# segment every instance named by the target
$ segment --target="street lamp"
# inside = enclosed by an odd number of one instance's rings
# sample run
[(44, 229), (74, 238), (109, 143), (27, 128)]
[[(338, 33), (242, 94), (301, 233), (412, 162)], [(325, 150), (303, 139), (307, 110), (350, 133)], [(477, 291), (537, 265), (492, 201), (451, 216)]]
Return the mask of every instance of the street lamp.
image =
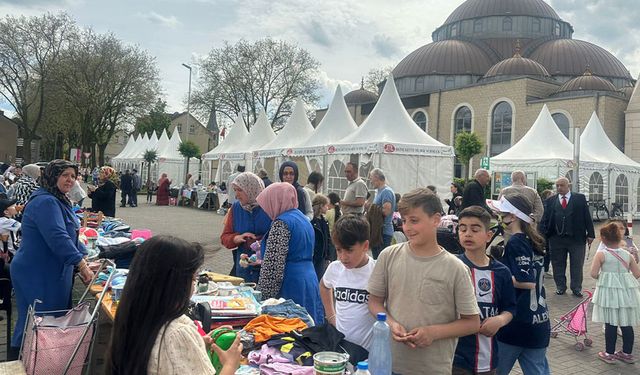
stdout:
[(190, 101), (191, 87), (192, 67), (184, 63), (182, 63), (182, 67), (183, 66), (189, 70), (189, 79), (188, 96), (187, 109), (187, 113), (186, 130), (187, 128), (186, 135), (187, 133), (186, 137), (187, 141), (189, 138), (190, 126), (189, 128), (190, 114)]

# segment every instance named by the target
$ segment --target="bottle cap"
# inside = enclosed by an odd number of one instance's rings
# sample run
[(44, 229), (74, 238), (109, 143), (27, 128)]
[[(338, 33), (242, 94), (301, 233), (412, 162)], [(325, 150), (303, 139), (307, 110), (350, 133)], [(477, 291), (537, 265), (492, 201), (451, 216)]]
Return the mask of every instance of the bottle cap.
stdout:
[(386, 313), (378, 313), (377, 316), (377, 320), (380, 321), (385, 321), (387, 320), (387, 316)]
[(358, 370), (368, 370), (368, 362), (362, 361), (363, 362), (358, 362), (357, 366)]

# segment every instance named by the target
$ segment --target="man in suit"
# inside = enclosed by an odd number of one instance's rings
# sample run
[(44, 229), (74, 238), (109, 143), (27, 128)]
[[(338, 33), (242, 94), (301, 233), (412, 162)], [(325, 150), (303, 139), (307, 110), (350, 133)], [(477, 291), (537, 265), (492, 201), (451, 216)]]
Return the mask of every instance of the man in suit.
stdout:
[(124, 174), (122, 174), (120, 178), (121, 200), (121, 207), (126, 207), (127, 201), (127, 197), (130, 201), (131, 192), (133, 187), (133, 180), (129, 170), (127, 169)]
[(463, 194), (461, 210), (471, 206), (479, 206), (484, 208), (491, 214), (493, 213), (486, 204), (486, 201), (484, 193), (485, 187), (490, 183), (491, 179), (489, 172), (485, 169), (478, 169), (474, 175), (474, 179), (466, 184)]
[(561, 295), (565, 294), (567, 288), (566, 275), (567, 255), (569, 255), (570, 263), (570, 288), (574, 296), (582, 297), (583, 268), (586, 250), (585, 243), (590, 246), (595, 237), (593, 224), (585, 196), (579, 193), (570, 191), (568, 178), (561, 177), (556, 182), (556, 188), (557, 194), (549, 197), (545, 203), (545, 209), (541, 224), (541, 230), (548, 240), (551, 254), (551, 261), (553, 268), (553, 275), (557, 290), (556, 294)]

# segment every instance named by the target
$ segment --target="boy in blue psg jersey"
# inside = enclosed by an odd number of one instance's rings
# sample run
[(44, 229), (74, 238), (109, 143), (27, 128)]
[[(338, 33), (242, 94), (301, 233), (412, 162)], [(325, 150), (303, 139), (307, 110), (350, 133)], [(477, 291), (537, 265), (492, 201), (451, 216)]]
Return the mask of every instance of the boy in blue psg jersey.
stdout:
[(513, 285), (511, 272), (505, 265), (486, 255), (485, 251), (487, 242), (491, 239), (492, 233), (489, 228), (491, 218), (486, 210), (478, 206), (472, 206), (463, 210), (459, 215), (459, 242), (466, 251), (458, 257), (470, 268), (476, 297), (480, 309), (481, 327), (479, 333), (459, 338), (455, 354), (452, 374), (495, 374), (498, 363), (498, 349), (497, 340), (495, 336), (499, 329), (508, 324), (512, 319), (516, 309), (515, 289)]

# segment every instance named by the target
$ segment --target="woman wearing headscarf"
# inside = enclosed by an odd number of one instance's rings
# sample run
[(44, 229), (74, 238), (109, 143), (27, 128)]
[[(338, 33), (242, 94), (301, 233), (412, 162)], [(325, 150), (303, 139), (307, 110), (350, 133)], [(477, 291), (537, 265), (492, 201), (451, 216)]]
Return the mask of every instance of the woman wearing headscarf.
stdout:
[(304, 307), (318, 326), (324, 322), (324, 311), (319, 292), (319, 286), (313, 263), (314, 231), (310, 222), (298, 208), (298, 201), (295, 188), (291, 184), (285, 183), (273, 183), (258, 195), (257, 202), (273, 221), (267, 236), (265, 254), (258, 284), (258, 288), (262, 293), (264, 298), (278, 298), (291, 299), (298, 304)]
[(93, 275), (84, 258), (83, 249), (78, 240), (79, 221), (71, 209), (71, 204), (66, 195), (74, 185), (78, 166), (65, 160), (54, 160), (48, 164), (43, 173), (41, 181), (42, 187), (34, 192), (25, 208), (22, 223), (22, 243), (11, 264), (10, 271), (18, 308), (18, 317), (11, 343), (11, 354), (17, 354), (21, 344), (28, 308), (36, 299), (40, 301), (36, 307), (41, 311), (63, 310), (71, 307), (71, 292), (74, 267), (78, 267), (81, 276), (87, 283)]
[(32, 193), (39, 188), (38, 180), (41, 174), (40, 169), (36, 164), (28, 164), (22, 168), (22, 176), (15, 182), (13, 189), (13, 197), (18, 205), (25, 205)]
[(169, 192), (170, 186), (172, 181), (168, 179), (167, 173), (163, 173), (158, 181), (156, 197), (156, 205), (169, 205)]
[(260, 265), (248, 265), (239, 263), (243, 253), (250, 256), (256, 252), (250, 246), (255, 242), (260, 242), (269, 230), (271, 223), (271, 219), (257, 203), (256, 198), (265, 189), (262, 179), (250, 172), (243, 172), (236, 177), (231, 184), (236, 194), (236, 201), (227, 212), (224, 223), (224, 228), (220, 238), (223, 245), (229, 249), (233, 249), (234, 265), (230, 274), (241, 277), (247, 282), (257, 282), (260, 274)]
[(112, 167), (104, 166), (100, 169), (99, 176), (99, 187), (91, 186), (88, 187), (89, 191), (88, 195), (92, 202), (92, 206), (91, 210), (94, 212), (101, 212), (106, 216), (115, 217), (116, 209), (116, 186), (113, 180), (116, 174), (115, 170)]
[(297, 194), (298, 209), (307, 217), (311, 220), (313, 217), (313, 211), (309, 194), (298, 182), (299, 172), (297, 164), (291, 161), (286, 161), (280, 166), (279, 173), (280, 182), (285, 182), (293, 185)]

